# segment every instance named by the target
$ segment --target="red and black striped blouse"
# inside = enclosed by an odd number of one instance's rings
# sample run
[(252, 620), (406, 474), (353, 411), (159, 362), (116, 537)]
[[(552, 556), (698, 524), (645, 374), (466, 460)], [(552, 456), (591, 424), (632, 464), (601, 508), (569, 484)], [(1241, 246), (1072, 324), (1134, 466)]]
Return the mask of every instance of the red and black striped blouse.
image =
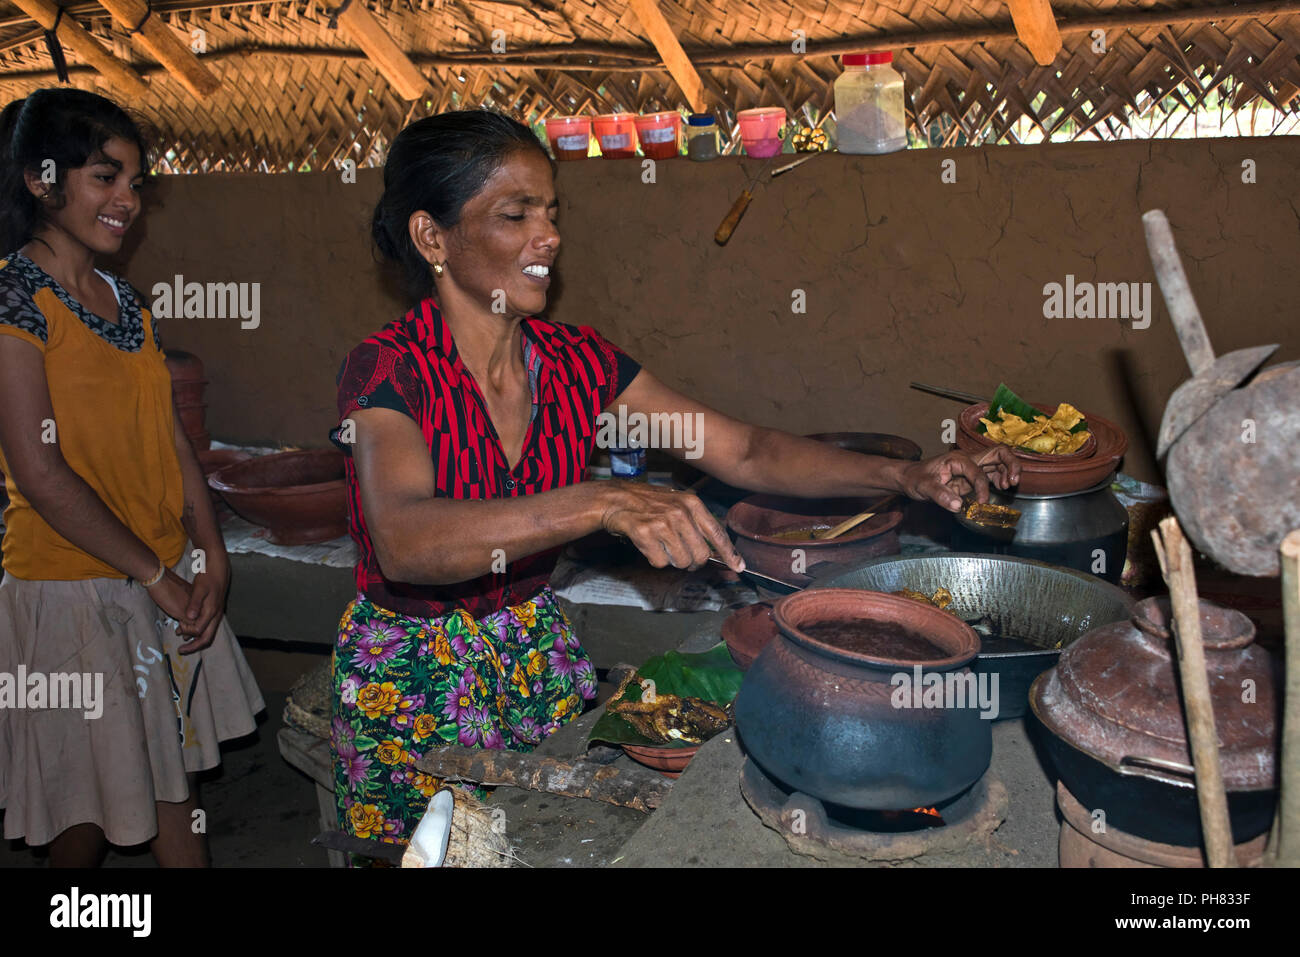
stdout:
[(639, 365), (589, 326), (577, 327), (531, 317), (521, 322), (524, 357), (533, 399), (532, 417), (517, 466), (511, 471), (477, 384), (463, 364), (449, 330), (431, 297), (351, 350), (337, 376), (340, 425), (329, 437), (345, 453), (351, 535), (361, 552), (356, 569), (356, 587), (372, 602), (395, 612), (416, 617), (440, 617), (462, 607), (477, 618), (530, 599), (548, 582), (561, 549), (556, 548), (508, 562), (505, 571), (450, 585), (416, 585), (389, 580), (383, 575), (367, 530), (350, 446), (340, 441), (342, 420), (358, 409), (381, 407), (404, 412), (419, 425), (435, 465), (436, 496), (463, 499), (486, 499), (533, 494), (582, 481), (597, 431), (596, 416), (622, 392), (639, 370)]

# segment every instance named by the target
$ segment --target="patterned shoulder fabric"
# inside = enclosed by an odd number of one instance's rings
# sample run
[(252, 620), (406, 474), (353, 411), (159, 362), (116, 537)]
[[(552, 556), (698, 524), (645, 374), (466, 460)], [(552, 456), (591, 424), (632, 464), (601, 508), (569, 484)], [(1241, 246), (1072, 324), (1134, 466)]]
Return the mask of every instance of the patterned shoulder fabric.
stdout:
[[(421, 391), (404, 353), (391, 345), (367, 339), (352, 350), (344, 360), (336, 378), (338, 388), (337, 401), (340, 421), (358, 409), (373, 408), (388, 408), (405, 414), (420, 424)], [(351, 445), (340, 441), (341, 426), (331, 431), (329, 441), (346, 453), (350, 453)]]
[(556, 327), (568, 333), (571, 338), (594, 346), (599, 356), (605, 375), (605, 384), (601, 390), (602, 407), (608, 406), (623, 392), (641, 369), (641, 365), (621, 349), (590, 326), (577, 327), (561, 323), (555, 323)]
[(115, 324), (100, 318), (69, 295), (60, 284), (26, 256), (16, 252), (9, 259), (5, 271), (15, 269), (34, 295), (42, 288), (50, 288), (63, 305), (76, 316), (93, 332), (111, 345), (123, 351), (138, 352), (144, 344), (143, 316), (140, 303), (129, 294), (130, 286), (114, 275), (113, 280), (122, 301), (119, 310), (119, 322)]
[[(118, 289), (124, 303), (134, 301), (135, 307), (141, 311), (141, 322), (143, 322), (143, 310), (147, 308), (149, 302), (141, 291), (124, 279), (114, 276), (118, 284)], [(158, 327), (158, 322), (150, 309), (150, 320), (155, 347), (160, 351), (164, 351)]]
[(47, 324), (45, 318), (35, 304), (33, 297), (36, 290), (31, 285), (29, 278), (24, 272), (13, 253), (4, 259), (5, 265), (0, 270), (0, 323), (22, 330), (36, 337), (43, 343), (47, 341)]

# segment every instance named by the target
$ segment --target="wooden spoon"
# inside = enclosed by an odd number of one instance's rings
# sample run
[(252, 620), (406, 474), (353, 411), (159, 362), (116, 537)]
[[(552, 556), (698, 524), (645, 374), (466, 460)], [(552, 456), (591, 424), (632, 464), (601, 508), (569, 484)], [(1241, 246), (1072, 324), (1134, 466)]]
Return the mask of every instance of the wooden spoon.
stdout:
[(878, 513), (879, 505), (876, 510), (861, 512), (828, 529), (813, 529), (810, 537), (817, 540), (826, 540), (833, 539), (845, 533)]

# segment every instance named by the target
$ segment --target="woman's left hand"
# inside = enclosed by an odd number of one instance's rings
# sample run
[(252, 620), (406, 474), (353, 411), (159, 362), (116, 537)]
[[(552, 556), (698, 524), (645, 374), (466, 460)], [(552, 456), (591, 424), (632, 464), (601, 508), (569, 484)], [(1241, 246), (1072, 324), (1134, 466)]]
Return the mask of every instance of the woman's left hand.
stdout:
[(197, 636), (179, 647), (180, 654), (192, 654), (211, 645), (224, 613), (225, 601), (230, 579), (229, 566), (223, 561), (209, 561), (204, 572), (196, 575), (192, 585), (191, 601), (187, 612)]
[(973, 460), (964, 452), (954, 451), (920, 462), (910, 464), (903, 469), (901, 490), (911, 498), (921, 500), (931, 500), (953, 513), (960, 510), (962, 496), (973, 491), (977, 502), (988, 502), (990, 481), (1002, 491), (1018, 483), (1020, 478), (1020, 465), (1009, 448), (997, 445), (983, 453), (978, 460)]

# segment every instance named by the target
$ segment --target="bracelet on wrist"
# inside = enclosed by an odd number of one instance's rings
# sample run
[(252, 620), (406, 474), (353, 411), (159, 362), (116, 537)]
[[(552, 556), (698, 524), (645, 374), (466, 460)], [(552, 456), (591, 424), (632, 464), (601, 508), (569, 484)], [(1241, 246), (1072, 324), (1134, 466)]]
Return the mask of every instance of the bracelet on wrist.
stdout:
[(146, 581), (140, 581), (139, 584), (146, 589), (158, 583), (164, 576), (166, 572), (166, 566), (160, 558), (158, 570), (152, 578)]

